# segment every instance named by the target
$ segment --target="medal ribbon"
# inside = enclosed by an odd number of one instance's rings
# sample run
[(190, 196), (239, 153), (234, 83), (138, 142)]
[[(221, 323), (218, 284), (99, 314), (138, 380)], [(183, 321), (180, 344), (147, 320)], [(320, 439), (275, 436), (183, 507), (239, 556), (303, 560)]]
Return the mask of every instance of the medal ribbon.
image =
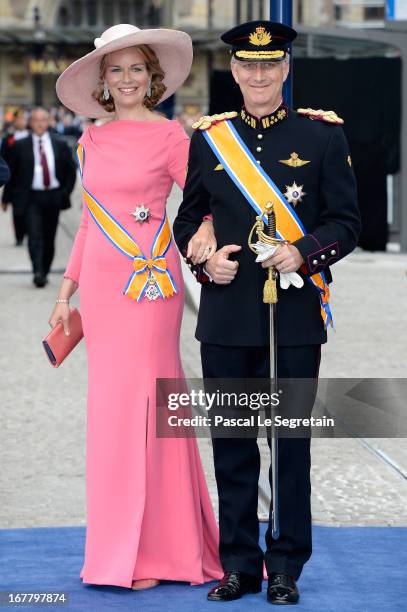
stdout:
[[(226, 120), (211, 125), (209, 129), (202, 131), (203, 135), (217, 158), (229, 176), (258, 216), (261, 215), (265, 224), (268, 224), (267, 216), (265, 212), (265, 205), (268, 201), (273, 203), (277, 222), (277, 237), (291, 243), (303, 236), (307, 233), (299, 217), (284, 197), (274, 182), (259, 165), (250, 151), (237, 132), (231, 121)], [(321, 314), (326, 329), (329, 323), (332, 327), (332, 316), (329, 304), (329, 288), (322, 271), (307, 277), (318, 293), (320, 301)]]
[(161, 298), (167, 298), (177, 293), (176, 283), (167, 267), (165, 256), (171, 243), (171, 233), (166, 212), (157, 231), (150, 250), (150, 257), (147, 259), (131, 235), (114, 217), (85, 187), (83, 181), (83, 174), (85, 155), (85, 149), (80, 143), (77, 148), (77, 159), (85, 202), (92, 217), (101, 231), (120, 252), (133, 261), (133, 271), (123, 291), (125, 295), (138, 302), (142, 299), (149, 285), (155, 285)]

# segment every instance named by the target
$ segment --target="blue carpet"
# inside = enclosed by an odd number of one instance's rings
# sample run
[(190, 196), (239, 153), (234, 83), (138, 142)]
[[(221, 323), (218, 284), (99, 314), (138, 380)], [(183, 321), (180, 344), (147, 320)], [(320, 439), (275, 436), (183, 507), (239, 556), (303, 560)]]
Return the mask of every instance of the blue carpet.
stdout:
[[(222, 604), (205, 600), (208, 585), (192, 587), (187, 584), (166, 582), (154, 589), (142, 592), (133, 592), (125, 588), (83, 585), (78, 576), (82, 565), (85, 530), (80, 527), (0, 530), (0, 590), (32, 592), (66, 592), (69, 596), (69, 603), (63, 606), (16, 606), (12, 609), (33, 611), (37, 608), (52, 610), (104, 611), (129, 610), (136, 612), (221, 612), (234, 612), (246, 610), (252, 606), (271, 610), (265, 599), (265, 581), (262, 594), (246, 596), (239, 601)], [(306, 612), (394, 612), (407, 610), (407, 528), (377, 527), (334, 528), (330, 527), (314, 527), (314, 552), (311, 560), (306, 566), (300, 579), (301, 599), (296, 609)], [(263, 537), (265, 526), (261, 525)]]

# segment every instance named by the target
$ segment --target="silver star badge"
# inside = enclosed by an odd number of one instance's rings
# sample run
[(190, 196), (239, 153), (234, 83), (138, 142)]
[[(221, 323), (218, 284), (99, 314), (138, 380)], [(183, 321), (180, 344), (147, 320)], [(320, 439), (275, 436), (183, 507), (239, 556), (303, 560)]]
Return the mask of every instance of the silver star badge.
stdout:
[(144, 205), (140, 205), (142, 206), (137, 206), (135, 210), (130, 213), (133, 217), (134, 217), (135, 221), (142, 223), (148, 220), (150, 212), (148, 208), (144, 207)]
[(302, 201), (302, 198), (307, 194), (303, 190), (303, 185), (298, 186), (294, 180), (292, 186), (286, 186), (286, 190), (284, 194), (285, 197), (289, 203), (293, 204), (294, 208), (297, 204), (297, 203)]

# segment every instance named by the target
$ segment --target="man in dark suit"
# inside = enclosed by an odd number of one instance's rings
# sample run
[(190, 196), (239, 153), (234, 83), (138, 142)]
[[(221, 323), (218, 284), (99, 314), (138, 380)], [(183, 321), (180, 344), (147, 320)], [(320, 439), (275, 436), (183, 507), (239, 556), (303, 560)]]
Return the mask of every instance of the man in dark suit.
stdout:
[(45, 286), (54, 255), (54, 246), (60, 211), (71, 207), (70, 198), (76, 179), (76, 169), (71, 152), (66, 143), (53, 134), (49, 134), (49, 112), (42, 108), (37, 108), (32, 111), (30, 119), (31, 135), (15, 143), (10, 153), (9, 160), (11, 178), (8, 188), (8, 196), (14, 207), (20, 214), (25, 214), (28, 234), (28, 246), (34, 274), (33, 282), (38, 287)]
[(10, 177), (10, 173), (9, 168), (7, 164), (1, 156), (0, 157), (0, 187), (1, 187), (6, 184)]
[[(303, 278), (303, 288), (278, 289), (277, 318), (277, 373), (279, 378), (317, 379), (322, 344), (326, 342), (329, 314), (327, 285), (332, 279), (329, 267), (355, 249), (360, 228), (354, 176), (347, 144), (338, 117), (332, 112), (305, 110), (300, 113), (287, 108), (282, 98), (282, 88), (289, 71), (288, 48), (297, 32), (283, 25), (265, 21), (243, 24), (224, 34), (221, 39), (232, 46), (231, 71), (242, 92), (245, 104), (241, 112), (204, 117), (195, 125), (196, 131), (192, 137), (184, 197), (174, 224), (175, 239), (184, 256), (189, 241), (205, 215), (212, 215), (218, 250), (202, 267), (198, 258), (188, 262), (202, 287), (196, 336), (200, 343), (204, 378), (267, 378), (270, 371), (269, 346), (269, 305), (262, 303), (266, 269), (273, 265), (280, 274), (297, 273)], [(300, 599), (296, 582), (312, 551), (310, 495), (310, 438), (280, 438), (278, 442), (280, 535), (273, 540), (271, 521), (267, 531), (265, 556), (259, 545), (259, 527), (257, 517), (257, 493), (260, 463), (256, 438), (221, 438), (213, 437), (215, 471), (219, 496), (220, 555), (225, 575), (219, 584), (208, 593), (209, 600), (226, 601), (239, 598), (247, 592), (260, 592), (264, 560), (269, 578), (267, 600), (275, 604), (295, 604)], [(297, 217), (296, 233), (300, 224), (305, 230), (298, 238), (278, 247), (276, 252), (260, 265), (248, 246), (248, 235), (256, 220), (256, 205), (264, 212), (265, 201), (253, 201), (240, 188), (247, 178), (239, 172), (246, 161), (251, 173), (263, 184), (262, 172), (275, 183), (270, 188), (282, 207), (290, 210), (290, 218)], [(321, 293), (314, 284), (324, 281), (324, 289)], [(233, 165), (238, 149), (240, 163)], [(312, 410), (314, 396), (307, 409)], [(277, 214), (277, 230), (281, 232)]]

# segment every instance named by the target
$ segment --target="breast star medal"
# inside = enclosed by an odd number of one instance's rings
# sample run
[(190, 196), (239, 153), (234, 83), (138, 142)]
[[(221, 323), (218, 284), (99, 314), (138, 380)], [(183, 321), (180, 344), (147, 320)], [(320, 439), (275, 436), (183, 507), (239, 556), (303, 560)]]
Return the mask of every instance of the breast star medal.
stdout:
[(293, 204), (294, 208), (298, 204), (306, 194), (303, 190), (303, 185), (298, 186), (294, 180), (292, 186), (286, 186), (286, 190), (284, 194), (285, 197), (290, 204)]
[(135, 221), (141, 223), (147, 221), (149, 216), (150, 212), (148, 208), (144, 207), (144, 205), (140, 205), (135, 208), (135, 210), (130, 213), (134, 218)]

